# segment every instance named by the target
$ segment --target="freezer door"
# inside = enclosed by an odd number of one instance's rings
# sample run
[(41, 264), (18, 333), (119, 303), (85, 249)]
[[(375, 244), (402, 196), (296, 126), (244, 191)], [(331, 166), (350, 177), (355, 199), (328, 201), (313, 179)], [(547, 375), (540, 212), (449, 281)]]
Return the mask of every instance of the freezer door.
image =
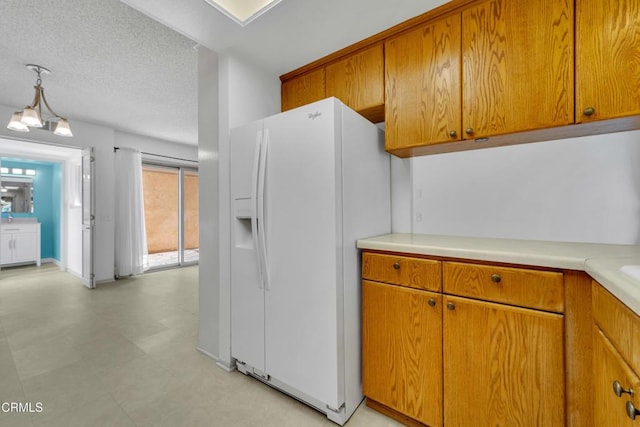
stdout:
[(344, 401), (343, 370), (343, 357), (338, 356), (342, 350), (339, 312), (341, 293), (337, 292), (340, 266), (337, 243), (341, 241), (339, 214), (340, 207), (336, 195), (340, 187), (336, 142), (336, 99), (329, 99), (265, 119), (265, 132), (267, 143), (265, 197), (266, 250), (268, 274), (267, 289), (265, 293), (265, 338), (266, 372), (276, 379), (334, 408), (339, 408)]
[(230, 139), (231, 239), (231, 353), (233, 357), (261, 371), (265, 371), (264, 356), (264, 289), (259, 270), (259, 259), (256, 241), (256, 221), (257, 161), (256, 155), (259, 151), (259, 145), (262, 133), (262, 121), (231, 130)]

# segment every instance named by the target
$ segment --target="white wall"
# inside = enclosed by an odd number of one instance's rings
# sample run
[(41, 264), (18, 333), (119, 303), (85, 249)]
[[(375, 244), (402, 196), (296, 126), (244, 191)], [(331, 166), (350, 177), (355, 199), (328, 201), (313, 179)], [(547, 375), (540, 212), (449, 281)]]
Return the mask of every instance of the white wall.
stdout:
[[(188, 146), (130, 134), (124, 133), (102, 126), (71, 119), (70, 120), (74, 136), (70, 138), (60, 137), (48, 131), (33, 130), (28, 133), (22, 133), (9, 130), (4, 126), (0, 126), (0, 137), (16, 140), (23, 140), (78, 148), (95, 147), (95, 201), (96, 215), (94, 237), (94, 271), (97, 283), (112, 281), (114, 276), (115, 225), (114, 219), (115, 182), (114, 146), (119, 144), (140, 149), (151, 150), (155, 153), (160, 154), (172, 155), (176, 153), (196, 159), (197, 148), (193, 146)], [(0, 117), (6, 117), (7, 122), (16, 109), (0, 105)]]
[[(142, 152), (154, 154), (160, 156), (164, 156), (172, 158), (194, 162), (198, 162), (198, 147), (195, 145), (179, 144), (167, 141), (161, 140), (124, 132), (115, 131), (115, 146), (118, 146), (134, 148)], [(142, 158), (145, 158), (144, 153)], [(170, 161), (172, 159), (166, 159)], [(178, 161), (177, 163), (182, 163)]]
[(412, 181), (404, 183), (413, 187), (413, 231), (418, 233), (601, 243), (640, 244), (640, 131), (620, 133), (421, 157), (412, 159)]
[[(233, 127), (280, 112), (280, 83), (277, 77), (261, 70), (248, 61), (229, 55), (217, 55), (201, 47), (199, 51), (199, 132), (200, 182), (204, 182), (203, 173), (208, 177), (207, 196), (203, 195), (205, 189), (201, 187), (200, 210), (200, 260), (200, 324), (199, 349), (215, 357), (221, 366), (231, 369), (230, 316), (230, 279), (229, 152), (229, 131)], [(202, 234), (203, 226), (211, 229), (206, 235)], [(216, 248), (208, 246), (213, 242)], [(210, 184), (217, 183), (217, 187)]]
[(216, 358), (219, 352), (218, 337), (219, 323), (218, 319), (219, 293), (219, 256), (218, 252), (219, 218), (219, 195), (218, 184), (219, 180), (218, 131), (218, 58), (215, 53), (201, 47), (198, 50), (198, 132), (199, 143), (198, 147), (199, 167), (199, 252), (200, 256), (199, 269), (199, 330), (198, 349)]

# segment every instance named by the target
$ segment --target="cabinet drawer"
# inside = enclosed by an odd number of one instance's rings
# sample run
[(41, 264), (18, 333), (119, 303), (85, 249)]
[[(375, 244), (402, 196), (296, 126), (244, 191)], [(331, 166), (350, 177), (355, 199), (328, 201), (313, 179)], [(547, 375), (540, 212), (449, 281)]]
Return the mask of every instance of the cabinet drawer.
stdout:
[(362, 274), (364, 279), (375, 281), (407, 286), (418, 289), (422, 289), (440, 292), (442, 288), (442, 269), (440, 261), (401, 256), (369, 253), (363, 253)]
[(593, 314), (594, 320), (600, 327), (604, 333), (610, 340), (633, 370), (640, 373), (640, 317), (633, 312), (597, 282), (592, 281), (592, 292)]
[(11, 234), (20, 233), (36, 233), (37, 231), (36, 224), (26, 224), (16, 225), (10, 224), (12, 225), (3, 225), (0, 229), (1, 233), (13, 233)]
[(564, 312), (564, 300), (563, 277), (562, 273), (503, 267), (499, 267), (452, 262), (444, 262), (443, 271), (443, 285), (445, 293), (531, 308), (559, 312)]

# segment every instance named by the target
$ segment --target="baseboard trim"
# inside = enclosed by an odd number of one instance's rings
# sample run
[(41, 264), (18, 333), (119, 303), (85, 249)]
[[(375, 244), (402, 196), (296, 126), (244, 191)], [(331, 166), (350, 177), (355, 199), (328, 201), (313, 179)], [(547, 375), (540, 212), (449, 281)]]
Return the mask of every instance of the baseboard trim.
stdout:
[(366, 398), (366, 406), (395, 420), (409, 427), (428, 427), (427, 425), (420, 422), (385, 405), (369, 398)]
[(235, 361), (231, 362), (231, 364), (228, 364), (222, 361), (211, 353), (205, 350), (200, 347), (196, 347), (196, 350), (211, 358), (215, 361), (217, 366), (224, 370), (228, 372), (232, 372), (236, 370), (236, 368)]

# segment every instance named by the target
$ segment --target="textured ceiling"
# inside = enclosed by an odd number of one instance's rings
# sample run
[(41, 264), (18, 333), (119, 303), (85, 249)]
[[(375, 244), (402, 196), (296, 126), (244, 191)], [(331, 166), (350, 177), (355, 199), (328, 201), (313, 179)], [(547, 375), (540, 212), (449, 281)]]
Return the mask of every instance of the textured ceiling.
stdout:
[(210, 49), (220, 53), (230, 52), (250, 60), (258, 66), (277, 75), (283, 74), (296, 68), (386, 29), (447, 2), (447, 0), (283, 0), (259, 18), (243, 27), (234, 22), (203, 0), (121, 0), (129, 5), (162, 22)]
[[(117, 0), (0, 0), (0, 104), (11, 106), (17, 110), (32, 102), (36, 75), (24, 67), (28, 62), (48, 67), (53, 73), (42, 78), (46, 96), (52, 108), (59, 114), (68, 117), (73, 128), (73, 119), (104, 125), (124, 131), (182, 143), (197, 144), (197, 53), (194, 49), (194, 42)], [(0, 125), (5, 126), (10, 117), (0, 117)]]
[[(50, 68), (53, 74), (42, 79), (49, 102), (56, 112), (69, 118), (72, 128), (74, 119), (100, 124), (124, 131), (187, 144), (197, 144), (197, 54), (194, 48), (196, 42), (219, 53), (232, 52), (251, 61), (259, 67), (277, 76), (442, 4), (447, 0), (285, 0), (245, 27), (239, 25), (202, 0), (0, 0), (0, 103), (19, 110), (32, 101), (35, 74), (25, 68), (25, 64), (34, 63)], [(1, 126), (10, 119), (0, 117)]]

